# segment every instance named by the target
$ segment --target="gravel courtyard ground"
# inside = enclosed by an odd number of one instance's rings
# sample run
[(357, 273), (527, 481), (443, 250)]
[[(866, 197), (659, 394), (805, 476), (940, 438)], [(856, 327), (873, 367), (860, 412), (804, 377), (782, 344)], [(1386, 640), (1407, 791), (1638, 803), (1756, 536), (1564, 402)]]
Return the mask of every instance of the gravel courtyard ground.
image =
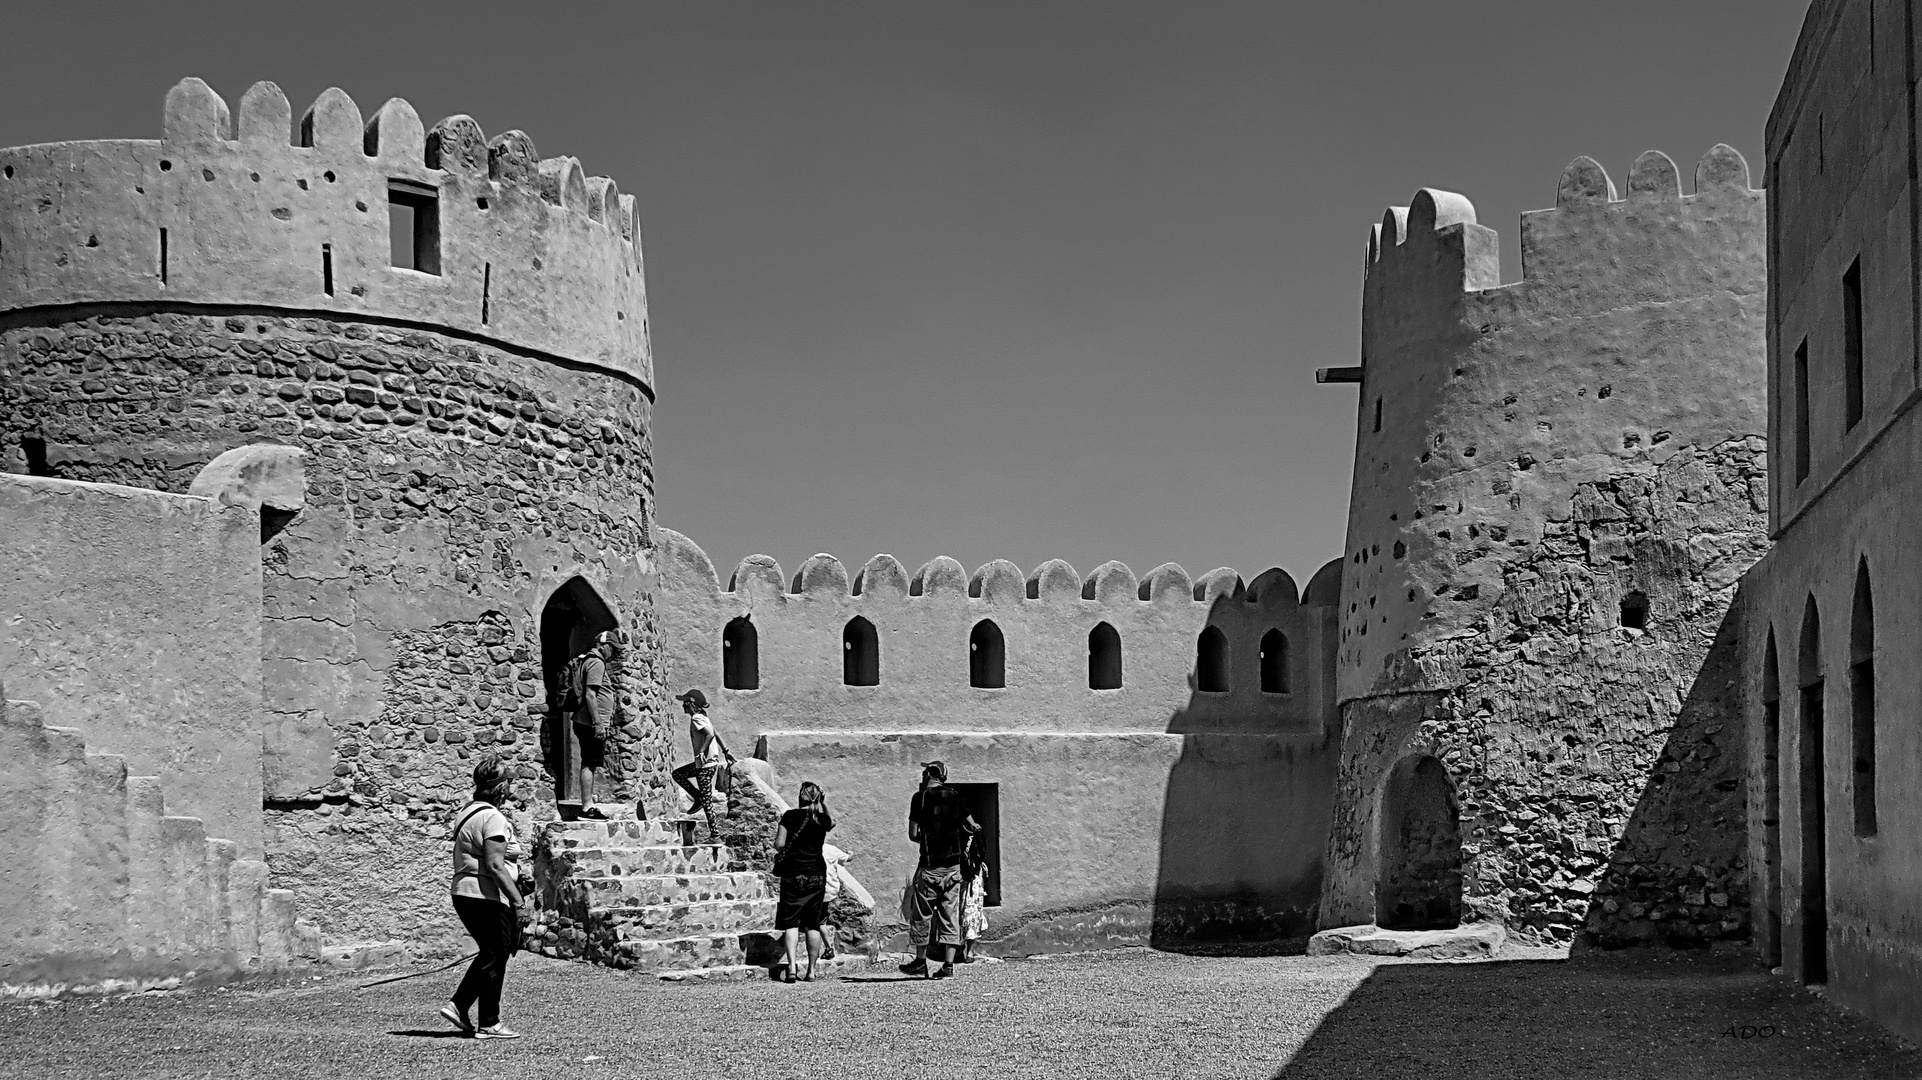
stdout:
[(1735, 956), (1633, 952), (1551, 961), (1415, 964), (1344, 957), (1205, 957), (1128, 951), (974, 966), (949, 982), (903, 981), (888, 972), (808, 985), (759, 982), (682, 985), (522, 955), (510, 972), (506, 1019), (528, 1035), (520, 1041), (478, 1043), (449, 1036), (434, 1013), (457, 981), (458, 970), (366, 990), (355, 987), (375, 974), (108, 999), (0, 1005), (0, 1075), (31, 1077), (171, 1077), (530, 1078), (1057, 1077), (1417, 1078), (1702, 1078), (1922, 1078), (1922, 1053)]

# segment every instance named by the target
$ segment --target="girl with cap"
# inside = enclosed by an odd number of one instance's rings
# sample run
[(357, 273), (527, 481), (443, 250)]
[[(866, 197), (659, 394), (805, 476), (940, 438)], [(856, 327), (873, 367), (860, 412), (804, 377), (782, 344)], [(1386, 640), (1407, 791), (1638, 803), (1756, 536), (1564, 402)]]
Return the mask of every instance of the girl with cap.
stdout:
[(712, 797), (716, 775), (721, 768), (733, 766), (735, 758), (727, 750), (706, 714), (707, 700), (699, 688), (692, 688), (677, 697), (689, 719), (689, 733), (694, 757), (693, 761), (672, 771), (672, 779), (693, 798), (692, 812), (701, 812), (707, 819), (710, 842), (714, 841), (717, 835), (712, 808)]

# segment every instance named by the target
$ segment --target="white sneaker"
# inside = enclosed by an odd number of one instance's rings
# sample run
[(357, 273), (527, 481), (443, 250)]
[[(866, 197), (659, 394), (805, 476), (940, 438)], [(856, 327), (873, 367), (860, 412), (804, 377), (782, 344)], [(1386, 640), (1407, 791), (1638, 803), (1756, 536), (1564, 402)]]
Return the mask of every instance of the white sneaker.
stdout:
[(442, 1006), (438, 1014), (462, 1032), (470, 1036), (474, 1035), (474, 1027), (466, 1014), (459, 1010), (452, 1001)]
[(475, 1039), (517, 1039), (521, 1037), (520, 1033), (512, 1031), (503, 1024), (497, 1024), (490, 1027), (479, 1028), (472, 1034)]

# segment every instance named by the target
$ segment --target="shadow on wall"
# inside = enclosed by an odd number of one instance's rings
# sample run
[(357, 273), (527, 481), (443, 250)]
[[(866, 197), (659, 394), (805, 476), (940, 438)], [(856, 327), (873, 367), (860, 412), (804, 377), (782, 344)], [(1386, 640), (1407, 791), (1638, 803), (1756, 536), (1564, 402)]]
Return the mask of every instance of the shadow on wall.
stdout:
[(1747, 823), (1744, 778), (1743, 712), (1740, 704), (1743, 600), (1739, 596), (1729, 607), (1656, 761), (1597, 882), (1575, 949), (1612, 948), (1660, 941), (1675, 947), (1701, 946), (1713, 940), (1746, 939), (1750, 932), (1746, 867)]
[[(1321, 683), (1313, 677), (1292, 679), (1285, 694), (1248, 685), (1258, 675), (1266, 675), (1264, 686), (1276, 686), (1272, 653), (1233, 658), (1209, 651), (1222, 641), (1256, 641), (1241, 624), (1260, 615), (1238, 590), (1215, 598), (1206, 627), (1198, 638), (1189, 705), (1172, 716), (1168, 730), (1183, 737), (1182, 751), (1169, 776), (1164, 806), (1151, 938), (1153, 948), (1184, 952), (1209, 943), (1271, 941), (1309, 936), (1315, 929), (1339, 743), (1338, 730), (1323, 717)], [(1307, 700), (1274, 719), (1277, 702), (1296, 695)], [(1305, 647), (1292, 660), (1294, 664), (1315, 662)]]

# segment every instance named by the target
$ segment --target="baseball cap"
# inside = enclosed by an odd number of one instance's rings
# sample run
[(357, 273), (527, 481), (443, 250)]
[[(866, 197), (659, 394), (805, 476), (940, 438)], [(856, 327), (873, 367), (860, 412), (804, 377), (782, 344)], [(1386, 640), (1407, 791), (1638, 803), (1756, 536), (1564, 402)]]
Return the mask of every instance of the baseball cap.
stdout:
[(708, 704), (703, 692), (698, 688), (691, 688), (676, 697), (677, 702), (692, 703), (696, 710), (704, 710)]

